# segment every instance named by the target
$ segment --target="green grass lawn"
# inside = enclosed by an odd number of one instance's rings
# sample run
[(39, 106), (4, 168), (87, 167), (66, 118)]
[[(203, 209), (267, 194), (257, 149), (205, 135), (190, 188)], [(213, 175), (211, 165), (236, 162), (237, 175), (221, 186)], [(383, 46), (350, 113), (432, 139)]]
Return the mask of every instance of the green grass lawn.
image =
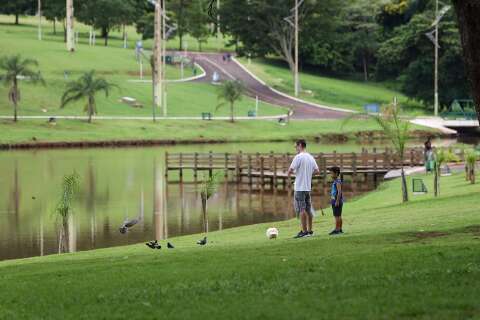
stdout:
[[(0, 47), (0, 56), (16, 54), (20, 54), (24, 57), (37, 59), (40, 65), (40, 69), (46, 81), (46, 86), (33, 86), (25, 82), (20, 82), (21, 98), (19, 115), (82, 115), (85, 102), (80, 102), (63, 109), (59, 109), (60, 99), (68, 80), (75, 79), (88, 70), (95, 69), (99, 75), (116, 84), (119, 88), (113, 91), (109, 98), (99, 95), (97, 103), (99, 115), (145, 116), (151, 114), (152, 96), (151, 84), (145, 83), (132, 83), (128, 80), (139, 78), (139, 68), (132, 49), (125, 50), (113, 44), (108, 47), (99, 46), (91, 47), (84, 43), (80, 44), (77, 51), (73, 54), (66, 52), (62, 34), (55, 36), (48, 32), (43, 41), (36, 40), (36, 29), (34, 25), (27, 24), (18, 26), (4, 24), (0, 24), (0, 41), (5, 44)], [(199, 116), (203, 112), (209, 112), (219, 116), (224, 116), (228, 114), (227, 108), (214, 111), (219, 102), (217, 98), (217, 88), (206, 83), (172, 83), (167, 86), (168, 116)], [(0, 115), (13, 115), (13, 109), (7, 98), (8, 88), (0, 85)], [(235, 114), (246, 116), (249, 110), (255, 109), (255, 100), (246, 97), (238, 103)], [(259, 103), (259, 115), (274, 115), (286, 113), (284, 108), (275, 107), (265, 103)], [(144, 105), (143, 109), (131, 107), (118, 101), (123, 96), (133, 97)], [(167, 79), (180, 79), (180, 67), (169, 66), (166, 71)], [(193, 75), (193, 70), (186, 68), (184, 76), (188, 77)], [(144, 65), (147, 80), (150, 72), (147, 61)], [(64, 79), (64, 71), (68, 71), (69, 79)], [(5, 20), (6, 16), (0, 16), (0, 22)]]
[(287, 126), (281, 126), (275, 121), (260, 120), (250, 121), (238, 121), (233, 124), (227, 121), (178, 120), (158, 121), (155, 124), (151, 121), (132, 120), (128, 121), (112, 120), (95, 120), (91, 125), (82, 120), (63, 120), (59, 119), (56, 125), (49, 125), (46, 120), (22, 120), (16, 123), (10, 120), (0, 121), (0, 143), (42, 142), (63, 141), (152, 140), (198, 141), (213, 140), (229, 142), (250, 141), (292, 141), (300, 137), (308, 139), (319, 137), (326, 140), (331, 140), (329, 136), (333, 135), (338, 136), (340, 132), (348, 138), (354, 138), (359, 133), (379, 130), (377, 124), (371, 120), (360, 120), (350, 121), (347, 126), (343, 126), (343, 120), (303, 121), (291, 121)]
[[(405, 112), (412, 115), (420, 115), (425, 113), (424, 109), (414, 101), (410, 101), (406, 96), (399, 92), (389, 89), (383, 83), (353, 81), (338, 79), (317, 74), (302, 72), (300, 76), (301, 85), (303, 90), (299, 98), (316, 103), (334, 107), (344, 108), (357, 111), (363, 111), (363, 105), (372, 103), (387, 104), (393, 102), (393, 97), (397, 96), (399, 102), (404, 108)], [(249, 65), (246, 58), (239, 59), (247, 68), (272, 87), (278, 90), (292, 95), (294, 94), (293, 83), (293, 78), (288, 68), (278, 60), (270, 59), (253, 59)], [(304, 92), (310, 90), (311, 94)]]
[[(227, 46), (231, 38), (225, 35), (221, 35), (219, 39), (214, 36), (209, 37), (206, 43), (202, 43), (202, 51), (216, 51), (220, 49), (222, 52), (231, 51), (235, 48)], [(56, 41), (63, 41), (63, 28), (62, 24), (57, 22), (56, 27), (57, 34), (54, 34), (53, 22), (42, 19), (43, 36), (47, 39), (52, 39)], [(113, 29), (110, 33), (108, 44), (109, 47), (123, 48), (124, 43), (122, 30), (118, 29)], [(132, 49), (135, 48), (136, 41), (142, 40), (142, 35), (137, 33), (135, 26), (126, 26), (127, 40), (127, 47)], [(79, 44), (88, 44), (89, 33), (90, 27), (76, 21), (74, 30), (79, 31)], [(30, 16), (20, 16), (20, 25), (24, 27), (32, 28), (37, 28), (39, 18)], [(187, 45), (186, 49), (190, 51), (199, 51), (198, 41), (189, 35), (185, 35), (183, 41)], [(0, 28), (4, 25), (13, 25), (15, 18), (14, 16), (0, 15)], [(167, 45), (168, 49), (173, 50), (178, 50), (179, 46), (179, 37), (169, 38)], [(100, 37), (100, 31), (96, 30), (96, 46), (104, 46), (104, 39)], [(153, 48), (153, 39), (148, 39), (143, 41), (144, 48), (149, 49)], [(31, 36), (37, 40), (37, 34), (35, 29), (35, 33)]]
[[(1, 262), (0, 319), (107, 319), (255, 319), (480, 319), (480, 231), (479, 200), (480, 185), (467, 184), (462, 174), (442, 178), (442, 196), (436, 200), (430, 195), (413, 197), (409, 204), (401, 204), (400, 184), (398, 180), (385, 183), (378, 191), (347, 202), (344, 211), (344, 235), (334, 238), (326, 235), (332, 226), (331, 212), (316, 218), (315, 225), (316, 237), (297, 240), (291, 238), (298, 230), (298, 222), (294, 220), (272, 224), (254, 225), (209, 234), (210, 243), (205, 247), (194, 245), (201, 235), (170, 239), (177, 247), (172, 250), (150, 250), (143, 244), (70, 254)], [(265, 229), (273, 225), (280, 229), (280, 237), (276, 240), (266, 240)], [(425, 181), (431, 189), (432, 180), (429, 176)]]

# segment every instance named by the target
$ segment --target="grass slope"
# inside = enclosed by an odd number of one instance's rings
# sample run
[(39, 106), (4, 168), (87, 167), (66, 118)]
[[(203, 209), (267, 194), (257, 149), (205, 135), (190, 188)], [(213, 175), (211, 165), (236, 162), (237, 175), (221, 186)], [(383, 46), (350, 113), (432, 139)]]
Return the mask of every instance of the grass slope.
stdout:
[[(233, 51), (234, 47), (227, 45), (231, 39), (230, 37), (221, 35), (219, 39), (214, 36), (209, 37), (206, 43), (202, 43), (202, 51), (215, 51), (219, 49), (222, 51)], [(53, 22), (42, 19), (43, 38), (48, 39), (54, 38), (57, 41), (63, 41), (63, 27), (61, 22), (57, 22), (56, 26), (57, 34), (54, 34)], [(124, 43), (123, 38), (123, 33), (121, 29), (113, 29), (110, 33), (108, 43), (108, 47), (123, 48)], [(126, 26), (127, 40), (127, 48), (134, 48), (137, 40), (142, 40), (142, 35), (137, 33), (135, 26)], [(75, 30), (79, 32), (79, 44), (88, 44), (89, 33), (90, 27), (76, 21), (75, 26)], [(38, 24), (38, 18), (31, 16), (20, 16), (20, 26), (37, 28)], [(199, 51), (198, 41), (189, 35), (186, 35), (182, 41), (188, 45), (185, 48), (190, 51)], [(0, 25), (13, 25), (15, 17), (11, 15), (0, 15)], [(179, 46), (179, 41), (178, 37), (168, 39), (167, 48), (173, 50), (178, 50)], [(104, 39), (100, 37), (100, 31), (96, 29), (96, 46), (104, 46)], [(148, 39), (143, 41), (143, 47), (149, 49), (153, 48), (153, 39)], [(32, 35), (36, 40), (36, 33)]]
[(348, 138), (354, 138), (357, 133), (380, 130), (372, 120), (352, 121), (346, 127), (342, 127), (342, 120), (306, 121), (293, 121), (285, 126), (281, 126), (275, 121), (238, 121), (233, 124), (225, 121), (177, 120), (159, 121), (155, 123), (151, 121), (129, 120), (95, 120), (92, 124), (88, 124), (84, 121), (78, 120), (58, 120), (55, 126), (49, 125), (46, 120), (22, 120), (16, 124), (10, 120), (0, 120), (0, 143), (43, 142), (129, 140), (174, 140), (178, 142), (189, 141), (215, 140), (228, 142), (249, 141), (292, 141), (301, 137), (312, 139), (318, 137), (336, 135), (340, 132)]
[[(414, 197), (411, 203), (402, 206), (399, 181), (388, 182), (379, 191), (347, 203), (345, 207), (345, 235), (330, 239), (326, 234), (332, 226), (332, 217), (318, 217), (315, 223), (316, 237), (296, 240), (290, 238), (298, 229), (297, 221), (288, 221), (276, 224), (280, 231), (279, 240), (266, 241), (264, 233), (269, 224), (244, 227), (209, 234), (210, 245), (198, 248), (194, 243), (200, 235), (172, 239), (177, 248), (173, 250), (152, 251), (142, 244), (80, 253), (1, 262), (0, 319), (7, 319), (159, 319), (395, 319), (480, 319), (480, 248), (479, 185), (469, 185), (461, 174), (442, 179), (442, 197), (434, 200), (431, 195)], [(432, 180), (429, 176), (427, 183), (431, 188)]]
[[(33, 86), (24, 81), (20, 82), (21, 98), (19, 115), (82, 115), (85, 102), (76, 103), (63, 109), (59, 109), (60, 99), (65, 89), (66, 82), (79, 77), (82, 73), (94, 69), (99, 75), (118, 85), (119, 89), (113, 90), (109, 98), (98, 94), (97, 103), (99, 115), (146, 116), (151, 115), (152, 95), (152, 89), (151, 84), (132, 83), (127, 81), (139, 78), (139, 67), (136, 61), (133, 49), (126, 50), (114, 45), (107, 47), (99, 46), (91, 47), (84, 43), (79, 44), (77, 51), (73, 54), (66, 52), (62, 34), (55, 35), (47, 34), (42, 42), (36, 39), (36, 29), (34, 25), (23, 25), (17, 26), (5, 24), (0, 24), (0, 42), (7, 45), (0, 46), (0, 57), (6, 55), (21, 54), (25, 58), (35, 58), (39, 63), (39, 67), (46, 81), (46, 86)], [(168, 116), (199, 116), (203, 112), (210, 112), (216, 115), (223, 116), (228, 115), (228, 107), (215, 111), (219, 102), (217, 98), (217, 88), (208, 84), (207, 83), (173, 83), (167, 85)], [(0, 115), (13, 116), (13, 108), (8, 100), (8, 88), (2, 85), (0, 89)], [(246, 116), (249, 110), (255, 110), (255, 100), (246, 97), (237, 104), (236, 114)], [(271, 115), (286, 114), (285, 109), (260, 102), (259, 109), (259, 115)], [(133, 97), (143, 104), (145, 108), (133, 108), (119, 101), (122, 96)], [(180, 79), (180, 67), (168, 66), (166, 73), (167, 79)], [(150, 68), (148, 62), (144, 61), (145, 79), (149, 79)], [(193, 70), (185, 68), (185, 77), (193, 76)], [(64, 71), (68, 71), (69, 79), (64, 79)], [(41, 112), (44, 108), (48, 112)]]
[[(338, 79), (319, 75), (314, 73), (302, 72), (300, 76), (301, 86), (304, 91), (301, 93), (300, 98), (316, 103), (334, 107), (344, 108), (357, 111), (363, 111), (363, 105), (372, 103), (387, 104), (391, 102), (395, 96), (408, 114), (413, 115), (424, 114), (425, 110), (416, 102), (408, 100), (408, 98), (400, 92), (386, 88), (382, 83), (354, 81)], [(251, 64), (248, 64), (247, 59), (243, 58), (239, 60), (251, 71), (275, 89), (292, 95), (294, 94), (293, 83), (293, 79), (291, 73), (286, 66), (276, 60), (260, 59), (252, 59)], [(310, 94), (306, 93), (309, 89), (312, 93)]]

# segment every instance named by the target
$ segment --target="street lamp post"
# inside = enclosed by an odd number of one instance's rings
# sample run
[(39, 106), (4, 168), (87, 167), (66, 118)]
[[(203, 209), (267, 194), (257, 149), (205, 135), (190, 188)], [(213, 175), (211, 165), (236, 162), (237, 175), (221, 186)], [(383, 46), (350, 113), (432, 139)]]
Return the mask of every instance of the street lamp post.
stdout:
[(298, 6), (299, 8), (298, 0), (295, 0), (295, 67), (294, 74), (295, 96), (298, 97), (299, 93), (299, 70), (298, 66), (299, 48), (298, 38), (299, 32), (299, 25)]
[(166, 1), (162, 0), (162, 61), (161, 76), (162, 94), (163, 116), (167, 118), (167, 102), (165, 74), (166, 62), (166, 47), (167, 43), (166, 42), (166, 8), (165, 10)]
[[(434, 86), (434, 114), (436, 118), (438, 115), (439, 104), (438, 85), (438, 59), (439, 37), (438, 33), (439, 29), (439, 21), (435, 26), (435, 57)], [(436, 0), (435, 16), (437, 19), (438, 15), (438, 0)]]
[(220, 15), (219, 13), (220, 9), (220, 0), (217, 0), (217, 50), (220, 51)]
[(153, 76), (154, 88), (154, 108), (162, 107), (162, 87), (161, 83), (162, 71), (161, 73), (162, 65), (162, 31), (162, 13), (161, 0), (157, 0), (155, 3), (155, 18), (154, 25), (155, 23), (154, 32), (154, 53), (153, 51), (154, 59), (154, 72)]
[(434, 115), (438, 117), (439, 105), (439, 89), (438, 80), (439, 76), (438, 72), (439, 64), (439, 26), (440, 22), (446, 13), (450, 10), (451, 6), (448, 5), (439, 10), (439, 0), (436, 0), (435, 5), (435, 19), (431, 26), (434, 30), (425, 34), (431, 40), (434, 45), (434, 53), (435, 57), (434, 66)]
[(295, 0), (295, 7), (289, 11), (293, 12), (293, 15), (289, 16), (283, 19), (294, 29), (294, 58), (293, 56), (294, 68), (293, 72), (294, 74), (294, 86), (295, 96), (298, 97), (300, 91), (299, 68), (299, 7), (303, 4), (304, 0)]
[(42, 5), (41, 0), (38, 0), (38, 20), (39, 18), (38, 25), (38, 40), (42, 40)]

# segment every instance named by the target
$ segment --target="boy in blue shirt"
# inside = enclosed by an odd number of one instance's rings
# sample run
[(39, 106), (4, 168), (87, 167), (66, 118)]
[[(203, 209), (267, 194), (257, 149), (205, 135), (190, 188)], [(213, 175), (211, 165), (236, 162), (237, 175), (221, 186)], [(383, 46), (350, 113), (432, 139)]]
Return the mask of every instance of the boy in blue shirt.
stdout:
[(333, 180), (331, 188), (331, 203), (336, 225), (334, 230), (329, 235), (338, 235), (343, 233), (342, 226), (343, 221), (342, 220), (343, 198), (342, 182), (340, 178), (340, 167), (333, 167), (329, 169), (331, 173)]

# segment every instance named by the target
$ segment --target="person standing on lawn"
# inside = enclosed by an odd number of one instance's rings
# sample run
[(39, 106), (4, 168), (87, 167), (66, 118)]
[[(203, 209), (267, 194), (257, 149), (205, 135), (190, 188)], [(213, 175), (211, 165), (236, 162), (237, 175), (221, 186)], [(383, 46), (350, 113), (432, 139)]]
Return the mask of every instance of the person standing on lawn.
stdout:
[(340, 167), (333, 167), (328, 170), (332, 173), (333, 182), (331, 188), (331, 202), (333, 214), (335, 218), (335, 224), (336, 222), (335, 229), (329, 235), (338, 235), (343, 233), (342, 226), (343, 222), (342, 220), (343, 200), (343, 196), (342, 181), (340, 178)]
[(295, 173), (294, 196), (294, 205), (296, 214), (300, 217), (302, 230), (294, 238), (301, 238), (311, 236), (313, 236), (312, 223), (313, 225), (313, 215), (311, 201), (311, 188), (312, 176), (315, 174), (319, 174), (318, 166), (313, 156), (306, 151), (306, 141), (302, 139), (296, 142), (295, 146), (297, 154), (294, 158), (288, 172), (288, 177)]

